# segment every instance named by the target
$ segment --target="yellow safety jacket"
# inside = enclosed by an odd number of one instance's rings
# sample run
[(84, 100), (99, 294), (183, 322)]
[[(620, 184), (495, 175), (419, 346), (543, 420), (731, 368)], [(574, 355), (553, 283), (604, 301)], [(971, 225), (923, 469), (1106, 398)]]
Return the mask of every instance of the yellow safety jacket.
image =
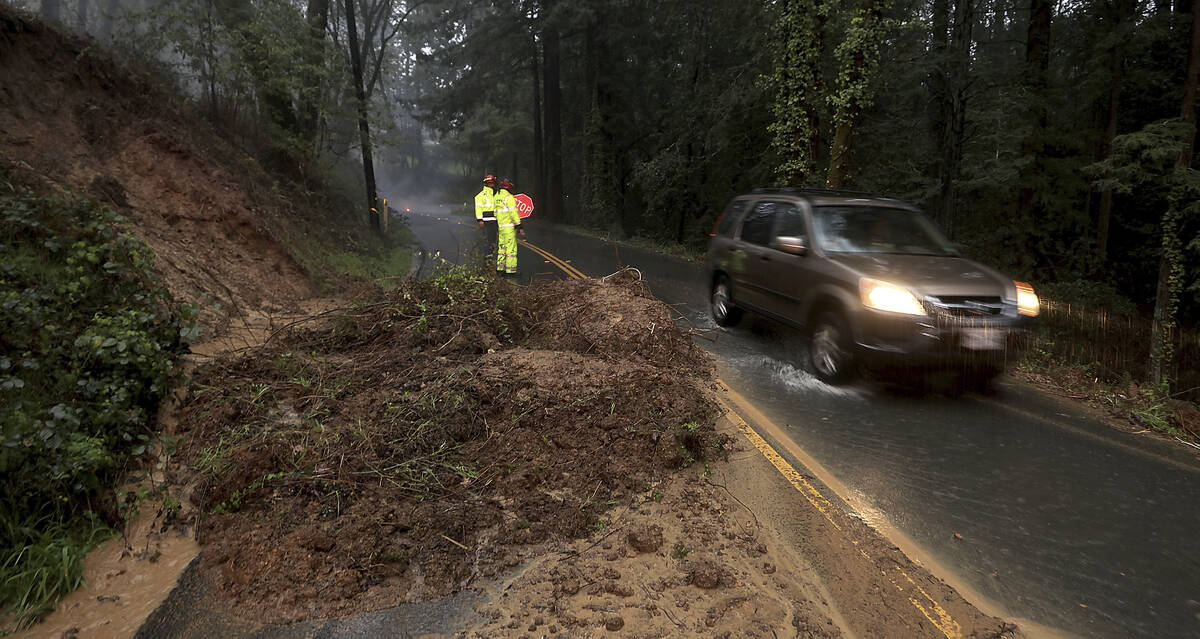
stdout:
[(495, 212), (497, 221), (500, 228), (509, 228), (520, 227), (521, 223), (516, 201), (513, 195), (505, 189), (500, 189), (495, 195)]
[(485, 185), (475, 197), (475, 216), (478, 221), (496, 221), (495, 212), (495, 200), (494, 189)]

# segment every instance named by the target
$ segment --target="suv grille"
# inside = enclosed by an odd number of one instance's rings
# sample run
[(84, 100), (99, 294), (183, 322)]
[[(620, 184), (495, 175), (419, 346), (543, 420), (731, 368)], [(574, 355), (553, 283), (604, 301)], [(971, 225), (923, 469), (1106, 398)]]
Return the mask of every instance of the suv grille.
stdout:
[(999, 315), (1003, 312), (1003, 304), (1000, 297), (941, 296), (937, 297), (927, 297), (927, 304), (932, 308), (928, 309), (937, 314), (959, 317), (973, 317)]

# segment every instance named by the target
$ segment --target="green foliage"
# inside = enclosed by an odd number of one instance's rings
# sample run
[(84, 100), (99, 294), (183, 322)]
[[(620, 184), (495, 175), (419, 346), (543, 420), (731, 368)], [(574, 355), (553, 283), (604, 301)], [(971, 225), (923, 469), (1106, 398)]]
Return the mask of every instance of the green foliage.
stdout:
[(823, 53), (823, 29), (830, 7), (824, 0), (784, 0), (775, 27), (774, 45), (775, 50), (774, 70), (766, 81), (774, 96), (771, 106), (773, 121), (768, 128), (771, 137), (771, 145), (781, 161), (775, 172), (783, 184), (796, 186), (820, 182), (814, 178), (816, 162), (814, 142), (819, 134), (816, 129), (817, 109), (823, 90), (820, 64)]
[[(0, 548), (19, 550), (4, 556), (0, 581), (24, 581), (39, 550), (21, 556), (21, 549), (54, 546), (66, 554), (81, 547), (77, 537), (59, 538), (51, 530), (75, 531), (75, 520), (99, 493), (112, 486), (135, 450), (144, 449), (159, 401), (170, 384), (174, 358), (195, 334), (189, 311), (178, 309), (167, 291), (152, 277), (149, 250), (135, 238), (119, 231), (124, 219), (93, 203), (39, 197), (0, 181), (0, 230), (4, 258), (0, 273), (0, 507), (14, 520), (35, 523), (5, 528)], [(0, 602), (24, 615), (32, 604), (26, 598), (12, 599), (8, 590)], [(62, 593), (57, 587), (43, 592)]]
[(828, 94), (827, 100), (832, 111), (833, 125), (852, 124), (860, 112), (869, 107), (873, 100), (873, 93), (869, 90), (875, 69), (880, 59), (882, 41), (890, 25), (880, 19), (880, 15), (886, 7), (886, 3), (869, 0), (862, 0), (834, 51), (834, 57), (838, 64), (839, 71), (836, 80), (836, 90)]
[[(163, 0), (135, 17), (136, 30), (122, 38), (135, 53), (164, 67), (181, 85), (193, 89), (194, 97), (213, 122), (224, 131), (245, 133), (244, 143), (268, 161), (273, 169), (293, 173), (298, 166), (301, 177), (309, 174), (316, 159), (316, 126), (336, 105), (334, 98), (325, 95), (338, 68), (333, 48), (310, 37), (310, 27), (296, 4), (282, 0), (256, 0), (252, 2)], [(302, 114), (303, 109), (316, 109), (316, 114)], [(316, 115), (318, 121), (301, 122)]]
[(1185, 286), (1187, 256), (1183, 240), (1184, 228), (1195, 224), (1200, 201), (1200, 171), (1179, 165), (1179, 157), (1182, 141), (1195, 136), (1195, 126), (1177, 119), (1152, 122), (1136, 132), (1114, 137), (1112, 157), (1088, 167), (1086, 172), (1098, 177), (1096, 185), (1125, 194), (1134, 194), (1159, 203), (1164, 208), (1160, 224), (1161, 259), (1165, 273), (1165, 281), (1159, 280), (1158, 302), (1155, 309), (1156, 341), (1151, 345), (1152, 377), (1156, 382), (1167, 380), (1162, 371), (1170, 367), (1175, 353), (1172, 333), (1177, 326), (1177, 312)]
[(0, 504), (0, 538), (6, 543), (0, 553), (0, 610), (10, 627), (0, 626), (0, 635), (27, 627), (51, 611), (57, 600), (82, 585), (83, 560), (86, 553), (109, 535), (109, 528), (90, 514), (64, 522), (52, 513), (13, 512), (6, 504)]

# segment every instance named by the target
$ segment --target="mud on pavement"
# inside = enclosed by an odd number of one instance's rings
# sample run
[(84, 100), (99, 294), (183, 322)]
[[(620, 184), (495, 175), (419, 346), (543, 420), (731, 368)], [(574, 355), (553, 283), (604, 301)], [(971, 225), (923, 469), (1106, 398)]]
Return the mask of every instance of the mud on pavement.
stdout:
[[(754, 454), (728, 425), (713, 398), (712, 364), (633, 275), (519, 288), (476, 271), (456, 268), (381, 297), (319, 315), (277, 332), (264, 345), (213, 361), (196, 372), (180, 410), (180, 433), (186, 437), (170, 479), (191, 497), (177, 519), (196, 528), (202, 551), (195, 573), (207, 584), (205, 605), (251, 625), (282, 625), (353, 616), (482, 589), (487, 594), (475, 622), (452, 630), (470, 637), (524, 636), (854, 636), (863, 625), (849, 616), (795, 542), (763, 520), (721, 480)], [(862, 583), (854, 614), (880, 614), (869, 627), (897, 628), (896, 636), (939, 636), (932, 625), (891, 623), (888, 608), (902, 606), (881, 595), (870, 566), (835, 578)], [(1004, 624), (977, 613), (964, 636), (999, 636)]]

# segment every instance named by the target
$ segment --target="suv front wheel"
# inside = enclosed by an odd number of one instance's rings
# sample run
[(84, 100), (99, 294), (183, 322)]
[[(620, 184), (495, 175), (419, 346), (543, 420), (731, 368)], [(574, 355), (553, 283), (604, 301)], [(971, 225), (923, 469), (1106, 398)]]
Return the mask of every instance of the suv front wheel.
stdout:
[(715, 281), (712, 288), (710, 300), (711, 304), (711, 312), (715, 322), (720, 326), (731, 327), (739, 323), (742, 316), (742, 309), (734, 306), (729, 279), (722, 274)]
[(853, 344), (847, 324), (840, 314), (832, 311), (824, 311), (818, 315), (811, 327), (809, 350), (811, 365), (817, 377), (828, 384), (840, 384), (850, 380), (853, 376), (855, 368)]

